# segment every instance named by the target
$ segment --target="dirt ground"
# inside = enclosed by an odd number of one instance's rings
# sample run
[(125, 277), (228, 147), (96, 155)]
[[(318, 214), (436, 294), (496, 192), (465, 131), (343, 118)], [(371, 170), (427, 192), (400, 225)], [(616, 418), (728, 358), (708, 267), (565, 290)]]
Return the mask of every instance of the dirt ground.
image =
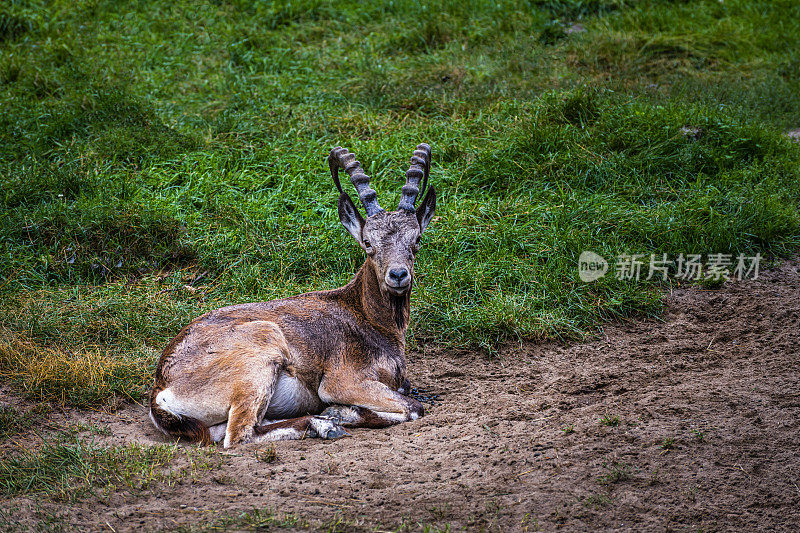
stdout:
[[(223, 457), (222, 464), (196, 481), (150, 488), (142, 492), (120, 491), (107, 498), (91, 498), (68, 507), (26, 496), (0, 502), (0, 508), (13, 507), (18, 520), (34, 520), (36, 507), (61, 511), (75, 530), (160, 530), (215, 521), (223, 514), (268, 507), (280, 513), (294, 513), (316, 524), (341, 516), (344, 530), (421, 529), (422, 522), (472, 531), (597, 530), (663, 531), (798, 530), (800, 519), (800, 261), (793, 260), (765, 273), (757, 280), (726, 284), (719, 290), (679, 289), (666, 296), (667, 310), (664, 320), (608, 325), (597, 339), (580, 345), (527, 344), (508, 347), (493, 361), (476, 352), (440, 350), (433, 346), (409, 355), (411, 383), (440, 395), (440, 401), (423, 419), (384, 430), (355, 430), (352, 437), (334, 441), (309, 440), (277, 443), (277, 461), (259, 462), (250, 446)], [(81, 420), (111, 427), (110, 442), (167, 442), (151, 425), (142, 407), (130, 405), (113, 414), (70, 412), (64, 422)]]

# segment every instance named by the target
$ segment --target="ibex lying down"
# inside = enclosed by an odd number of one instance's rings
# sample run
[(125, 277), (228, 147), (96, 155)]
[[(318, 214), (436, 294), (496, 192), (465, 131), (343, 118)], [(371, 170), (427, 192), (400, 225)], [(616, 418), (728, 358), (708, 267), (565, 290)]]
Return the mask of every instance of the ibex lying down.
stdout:
[[(341, 148), (334, 148), (328, 159), (333, 179), (339, 191), (338, 211), (341, 222), (366, 252), (366, 260), (352, 281), (343, 287), (267, 302), (230, 306), (213, 311), (194, 320), (173, 339), (161, 355), (150, 400), (150, 418), (166, 434), (206, 442), (224, 440), (225, 448), (250, 441), (296, 439), (308, 436), (336, 438), (347, 434), (342, 426), (380, 428), (421, 417), (425, 413), (420, 402), (405, 395), (409, 392), (404, 353), (413, 276), (413, 263), (422, 233), (433, 217), (436, 200), (434, 187), (426, 190), (430, 163), (430, 146), (421, 143), (413, 154), (397, 212), (386, 212), (379, 206), (376, 193), (354, 155)], [(348, 173), (367, 212), (364, 219), (348, 194), (343, 191), (338, 176), (339, 167)], [(424, 194), (420, 207), (415, 210), (415, 200)]]

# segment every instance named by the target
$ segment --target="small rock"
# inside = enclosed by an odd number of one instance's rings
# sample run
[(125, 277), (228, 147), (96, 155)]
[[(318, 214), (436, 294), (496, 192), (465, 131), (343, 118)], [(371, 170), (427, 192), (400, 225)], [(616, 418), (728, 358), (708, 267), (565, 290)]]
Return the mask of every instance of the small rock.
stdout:
[(566, 34), (571, 34), (584, 32), (586, 31), (585, 27), (581, 24), (577, 23), (574, 23), (564, 30)]
[(703, 132), (701, 128), (690, 126), (683, 126), (679, 131), (683, 136), (688, 137), (692, 139), (698, 139), (702, 136)]

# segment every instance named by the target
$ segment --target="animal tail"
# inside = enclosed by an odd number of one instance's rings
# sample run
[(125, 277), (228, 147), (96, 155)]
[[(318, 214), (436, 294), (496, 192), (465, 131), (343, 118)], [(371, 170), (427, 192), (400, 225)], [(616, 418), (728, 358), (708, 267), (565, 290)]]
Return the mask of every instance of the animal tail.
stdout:
[(200, 421), (191, 417), (185, 416), (177, 416), (162, 408), (157, 404), (156, 400), (158, 393), (162, 391), (157, 387), (153, 389), (150, 398), (150, 417), (153, 422), (160, 430), (169, 435), (186, 439), (191, 442), (198, 441), (204, 446), (210, 444), (212, 441), (208, 427)]

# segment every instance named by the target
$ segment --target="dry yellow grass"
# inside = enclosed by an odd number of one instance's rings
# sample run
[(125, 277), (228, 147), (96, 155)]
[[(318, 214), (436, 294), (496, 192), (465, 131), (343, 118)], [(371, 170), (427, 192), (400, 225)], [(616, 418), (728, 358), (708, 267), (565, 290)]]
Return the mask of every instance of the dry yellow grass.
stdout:
[(14, 385), (32, 399), (42, 401), (56, 401), (62, 404), (85, 406), (114, 402), (118, 398), (140, 399), (152, 380), (152, 363), (155, 355), (144, 352), (121, 355), (96, 346), (85, 346), (74, 349), (61, 348), (41, 345), (16, 332), (0, 329), (0, 379)]

